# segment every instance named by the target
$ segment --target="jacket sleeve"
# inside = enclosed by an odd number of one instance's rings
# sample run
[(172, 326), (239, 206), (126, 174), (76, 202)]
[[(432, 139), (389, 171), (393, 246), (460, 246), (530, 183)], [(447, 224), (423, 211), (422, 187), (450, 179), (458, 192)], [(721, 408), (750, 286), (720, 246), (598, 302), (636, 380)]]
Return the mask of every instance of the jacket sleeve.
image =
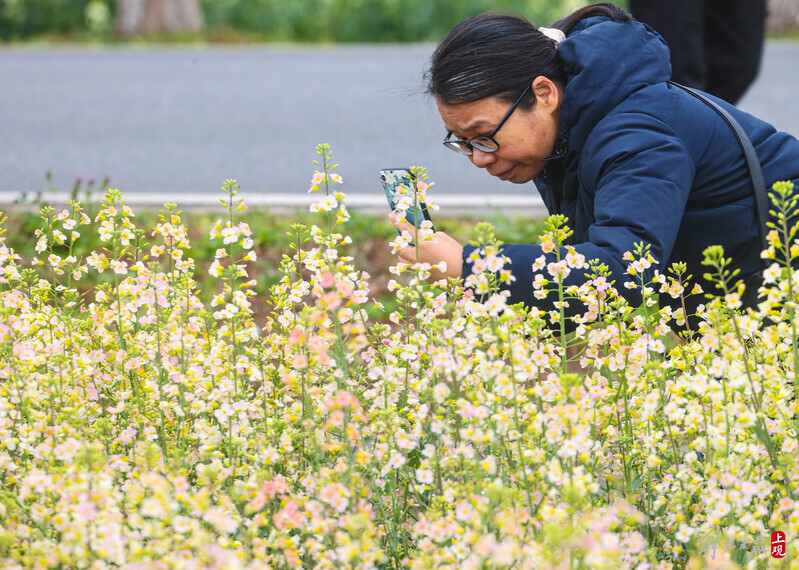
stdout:
[[(688, 150), (679, 137), (667, 124), (651, 116), (638, 113), (626, 113), (607, 117), (597, 125), (587, 140), (579, 159), (578, 170), (578, 202), (593, 204), (593, 216), (587, 232), (587, 242), (575, 244), (575, 248), (587, 261), (595, 259), (610, 267), (618, 291), (634, 304), (640, 303), (640, 291), (625, 288), (622, 283), (629, 280), (626, 270), (629, 261), (623, 260), (624, 252), (633, 251), (637, 242), (650, 243), (652, 256), (663, 266), (670, 257), (678, 233), (695, 172), (695, 164)], [(516, 280), (505, 288), (510, 292), (509, 304), (521, 302), (548, 310), (553, 308), (554, 294), (538, 301), (533, 295), (534, 261), (544, 254), (540, 245), (505, 244), (502, 252), (511, 259), (510, 269)], [(566, 285), (582, 285), (586, 280), (584, 270), (573, 270), (564, 281)], [(471, 264), (466, 261), (475, 246), (467, 246), (464, 250), (464, 278), (472, 272)], [(555, 253), (546, 254), (546, 263), (555, 262)], [(658, 266), (653, 266), (644, 275), (648, 280)], [(544, 268), (544, 278), (551, 278)], [(567, 254), (563, 248), (561, 258)]]

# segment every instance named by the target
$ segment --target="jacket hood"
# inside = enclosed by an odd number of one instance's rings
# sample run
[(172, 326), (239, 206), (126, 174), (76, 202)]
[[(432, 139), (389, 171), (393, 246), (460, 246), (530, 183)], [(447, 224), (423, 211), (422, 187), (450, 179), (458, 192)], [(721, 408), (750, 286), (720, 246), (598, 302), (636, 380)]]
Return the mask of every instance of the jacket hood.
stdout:
[(568, 144), (568, 154), (579, 153), (586, 139), (597, 123), (614, 108), (637, 90), (650, 85), (668, 81), (671, 76), (670, 53), (663, 39), (649, 27), (639, 22), (617, 22), (605, 17), (595, 17), (582, 20), (558, 46), (557, 50), (563, 64), (567, 79), (560, 115), (559, 138), (566, 137)]

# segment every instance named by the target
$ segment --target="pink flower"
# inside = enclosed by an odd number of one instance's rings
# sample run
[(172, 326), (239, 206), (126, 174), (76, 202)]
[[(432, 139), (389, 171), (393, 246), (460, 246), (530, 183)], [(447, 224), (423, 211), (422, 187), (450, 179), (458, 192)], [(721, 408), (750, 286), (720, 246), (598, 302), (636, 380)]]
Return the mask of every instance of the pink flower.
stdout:
[(307, 519), (300, 509), (297, 503), (291, 500), (286, 502), (286, 506), (273, 516), (273, 520), (276, 527), (280, 530), (305, 527)]
[(298, 370), (302, 370), (308, 367), (309, 361), (307, 355), (303, 354), (295, 354), (293, 360), (293, 368)]
[(331, 287), (334, 283), (334, 277), (332, 273), (328, 271), (320, 275), (320, 282), (319, 282), (322, 287)]
[(98, 514), (94, 503), (90, 501), (83, 501), (77, 505), (74, 512), (76, 520), (89, 521), (94, 519)]

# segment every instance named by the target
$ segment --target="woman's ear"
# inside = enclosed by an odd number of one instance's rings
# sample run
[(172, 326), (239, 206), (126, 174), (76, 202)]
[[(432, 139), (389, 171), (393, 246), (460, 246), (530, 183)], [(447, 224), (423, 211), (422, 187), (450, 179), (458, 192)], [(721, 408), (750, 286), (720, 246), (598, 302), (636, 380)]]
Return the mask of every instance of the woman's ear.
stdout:
[(536, 98), (536, 105), (546, 110), (555, 111), (559, 109), (562, 97), (560, 90), (554, 82), (545, 76), (537, 76), (532, 83), (532, 89)]

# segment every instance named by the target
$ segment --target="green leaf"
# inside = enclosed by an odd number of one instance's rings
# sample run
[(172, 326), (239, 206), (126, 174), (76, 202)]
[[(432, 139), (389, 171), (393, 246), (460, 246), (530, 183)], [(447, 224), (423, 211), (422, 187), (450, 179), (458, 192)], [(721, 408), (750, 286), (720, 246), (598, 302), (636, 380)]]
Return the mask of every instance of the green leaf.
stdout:
[(772, 448), (772, 444), (769, 433), (765, 430), (759, 425), (755, 425), (754, 430), (757, 438), (762, 444), (768, 448)]
[(631, 486), (631, 491), (634, 493), (638, 491), (642, 485), (644, 479), (644, 475), (643, 474), (639, 474), (638, 476), (633, 479)]

